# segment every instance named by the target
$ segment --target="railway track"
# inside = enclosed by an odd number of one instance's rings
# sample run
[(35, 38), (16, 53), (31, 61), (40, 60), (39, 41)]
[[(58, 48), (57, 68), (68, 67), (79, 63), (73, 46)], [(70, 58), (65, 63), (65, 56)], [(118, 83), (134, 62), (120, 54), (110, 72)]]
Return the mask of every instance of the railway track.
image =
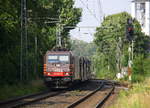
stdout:
[(89, 81), (83, 84), (78, 84), (78, 87), (76, 87), (73, 89), (67, 90), (66, 92), (53, 97), (50, 97), (40, 101), (38, 101), (29, 105), (24, 106), (23, 108), (64, 108), (66, 107), (75, 101), (85, 96), (89, 93), (93, 91), (97, 88), (99, 87), (101, 82), (99, 81), (100, 82), (96, 81)]
[(46, 98), (52, 97), (60, 94), (64, 92), (65, 91), (57, 92), (45, 91), (43, 92), (42, 92), (30, 95), (23, 96), (15, 99), (11, 99), (6, 101), (0, 102), (0, 108), (14, 108), (23, 106), (34, 102), (42, 100)]
[[(98, 108), (102, 105), (103, 105), (107, 98), (111, 95), (110, 91), (113, 92), (114, 88), (114, 86), (112, 86), (111, 82), (107, 81), (95, 80), (94, 81), (90, 81), (79, 85), (70, 89), (61, 90), (57, 91), (49, 91), (32, 95), (21, 97), (15, 100), (11, 100), (6, 102), (0, 103), (0, 108), (21, 108), (84, 108), (82, 107), (88, 108), (86, 103), (90, 103), (89, 108)], [(93, 99), (96, 101), (90, 101), (93, 100)], [(97, 100), (95, 100), (96, 99), (97, 97)], [(106, 85), (107, 83), (107, 87)], [(101, 103), (100, 101), (101, 99)], [(95, 97), (96, 95), (96, 98)]]
[[(67, 108), (85, 108), (83, 107), (88, 108), (101, 108), (107, 100), (111, 95), (113, 92), (115, 88), (114, 84), (111, 84), (111, 88), (110, 86), (106, 86), (105, 85), (104, 81), (100, 86), (100, 87), (95, 90), (87, 95), (78, 100), (66, 107)], [(110, 82), (108, 82), (109, 84), (110, 85)]]

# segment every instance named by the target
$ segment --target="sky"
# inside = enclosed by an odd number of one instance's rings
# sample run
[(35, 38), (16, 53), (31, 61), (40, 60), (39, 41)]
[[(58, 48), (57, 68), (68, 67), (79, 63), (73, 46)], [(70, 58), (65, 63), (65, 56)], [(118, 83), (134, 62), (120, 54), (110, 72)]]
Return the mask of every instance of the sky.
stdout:
[(125, 11), (129, 13), (130, 13), (130, 10), (131, 0), (75, 0), (75, 7), (80, 8), (82, 8), (83, 11), (82, 12), (81, 22), (78, 23), (77, 28), (70, 31), (71, 38), (73, 38), (81, 40), (88, 42), (89, 42), (93, 41), (94, 37), (94, 35), (96, 27), (100, 26), (100, 24), (102, 21), (102, 17), (105, 16), (121, 12)]

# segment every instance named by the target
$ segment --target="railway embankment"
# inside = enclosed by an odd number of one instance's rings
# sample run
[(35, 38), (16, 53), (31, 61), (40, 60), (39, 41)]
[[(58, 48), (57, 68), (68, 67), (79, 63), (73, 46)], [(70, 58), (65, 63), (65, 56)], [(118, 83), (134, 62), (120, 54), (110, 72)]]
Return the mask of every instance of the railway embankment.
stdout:
[(117, 101), (116, 100), (115, 104), (111, 105), (112, 106), (108, 108), (150, 108), (150, 102), (149, 104), (150, 96), (150, 78), (146, 78), (145, 81), (144, 81), (140, 83), (136, 83), (132, 84), (132, 88), (131, 88), (127, 90), (122, 90), (119, 94)]
[(0, 101), (2, 101), (12, 98), (14, 98), (22, 96), (31, 94), (36, 93), (43, 91), (47, 89), (44, 85), (42, 80), (35, 80), (37, 81), (32, 81), (28, 83), (19, 83), (15, 85), (2, 85), (0, 91)]

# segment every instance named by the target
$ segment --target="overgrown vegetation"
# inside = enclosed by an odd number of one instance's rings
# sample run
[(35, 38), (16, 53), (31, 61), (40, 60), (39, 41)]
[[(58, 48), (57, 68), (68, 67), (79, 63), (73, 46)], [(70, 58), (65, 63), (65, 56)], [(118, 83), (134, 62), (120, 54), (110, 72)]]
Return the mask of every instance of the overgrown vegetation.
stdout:
[(148, 63), (150, 63), (150, 59), (148, 58), (144, 58), (143, 55), (138, 55), (140, 56), (135, 57), (133, 67), (132, 66), (133, 73), (132, 78), (132, 82), (138, 82), (146, 80), (145, 79), (145, 77), (149, 76), (150, 74), (150, 70), (149, 72), (150, 68), (150, 64)]
[(44, 82), (40, 80), (36, 80), (31, 82), (30, 82), (26, 84), (18, 83), (15, 85), (10, 85), (12, 86), (8, 85), (5, 85), (1, 86), (0, 93), (0, 101), (5, 100), (7, 100), (9, 98), (14, 98), (20, 96), (33, 94), (31, 93), (38, 93), (43, 91), (47, 89), (46, 88), (43, 83)]
[[(127, 67), (128, 67), (129, 58), (129, 54), (128, 50), (129, 46), (131, 43), (126, 40), (126, 33), (127, 19), (131, 18), (131, 17), (128, 13), (124, 12), (117, 14), (108, 16), (105, 18), (100, 27), (97, 28), (97, 31), (95, 35), (95, 40), (94, 40), (98, 48), (97, 47), (97, 51), (94, 57), (93, 58), (95, 65), (95, 72), (97, 73), (97, 77), (104, 78), (116, 78), (116, 74), (119, 72), (121, 72), (122, 68)], [(134, 35), (134, 52), (132, 70), (132, 76), (133, 82), (138, 81), (142, 81), (147, 74), (149, 74), (149, 73), (145, 71), (150, 67), (150, 64), (146, 63), (149, 62), (149, 55), (150, 47), (149, 49), (150, 43), (150, 38), (143, 33), (142, 33), (140, 24), (139, 24), (137, 20), (134, 20), (133, 22), (134, 32), (133, 37)]]
[(129, 89), (131, 90), (126, 90), (125, 92), (125, 90), (120, 92), (119, 97), (115, 103), (115, 104), (110, 107), (111, 108), (150, 108), (149, 99), (150, 101), (150, 80), (149, 78), (147, 79), (142, 83), (139, 83), (133, 84), (133, 88)]

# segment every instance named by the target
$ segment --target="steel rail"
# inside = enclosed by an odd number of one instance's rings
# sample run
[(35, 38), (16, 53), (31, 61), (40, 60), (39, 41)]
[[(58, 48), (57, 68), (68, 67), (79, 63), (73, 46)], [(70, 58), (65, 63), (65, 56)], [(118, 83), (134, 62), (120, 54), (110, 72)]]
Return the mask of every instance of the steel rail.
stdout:
[(46, 92), (45, 93), (43, 92), (31, 95), (23, 96), (15, 99), (11, 99), (7, 101), (4, 101), (0, 103), (0, 108), (14, 108), (19, 107), (30, 104), (34, 102), (38, 101), (51, 97), (58, 95), (62, 93), (64, 93), (64, 91), (60, 92), (56, 92), (52, 93), (54, 92), (50, 93)]
[[(54, 92), (53, 90), (52, 93), (50, 94), (49, 95), (47, 94), (51, 92), (51, 90), (45, 90), (47, 91), (32, 94), (18, 97), (14, 98), (11, 98), (7, 100), (1, 101), (0, 102), (0, 108), (11, 108), (18, 107), (30, 104), (34, 102), (38, 101), (51, 97), (53, 97), (66, 92), (70, 90), (75, 90), (73, 89), (78, 88), (79, 85), (76, 85), (70, 88), (64, 89), (66, 90), (59, 91), (55, 93)], [(86, 84), (84, 83), (88, 81), (86, 81), (80, 84), (81, 85)], [(37, 98), (33, 100), (33, 99), (30, 98)], [(43, 96), (41, 95), (47, 95), (45, 96), (41, 97)], [(26, 100), (31, 100), (29, 101), (24, 101)]]
[(0, 102), (0, 107), (2, 105), (9, 104), (9, 103), (17, 101), (25, 98), (29, 98), (35, 96), (44, 94), (49, 92), (50, 91), (46, 91), (42, 92), (31, 94), (18, 97), (14, 98), (11, 98), (7, 100), (1, 101)]
[(94, 94), (98, 91), (103, 88), (104, 84), (103, 82), (102, 82), (99, 88), (98, 88), (92, 92), (88, 94), (82, 98), (78, 100), (71, 104), (72, 105), (67, 106), (67, 108), (73, 108), (78, 105), (85, 100)]
[(101, 101), (97, 104), (95, 108), (101, 108), (107, 100), (111, 95), (113, 92), (115, 88), (115, 86), (113, 85), (111, 90), (110, 91), (102, 100), (103, 101)]

